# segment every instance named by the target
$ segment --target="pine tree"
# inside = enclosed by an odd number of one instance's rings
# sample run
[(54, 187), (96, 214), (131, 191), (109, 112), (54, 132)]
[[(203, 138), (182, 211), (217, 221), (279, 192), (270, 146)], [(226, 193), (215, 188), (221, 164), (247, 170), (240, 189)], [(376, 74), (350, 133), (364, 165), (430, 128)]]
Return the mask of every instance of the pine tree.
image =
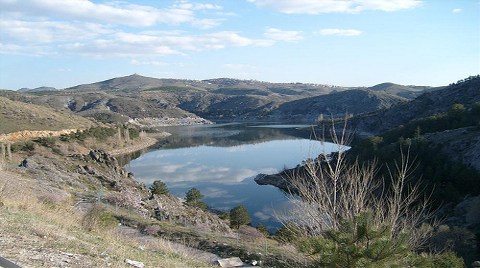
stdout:
[(198, 189), (194, 188), (191, 188), (186, 194), (186, 204), (190, 206), (199, 208), (204, 209), (208, 206), (203, 202), (200, 200), (204, 197)]
[(169, 191), (166, 184), (162, 181), (161, 180), (157, 180), (153, 182), (153, 183), (150, 187), (152, 194), (161, 195), (165, 195), (169, 193)]
[(231, 210), (230, 213), (230, 224), (232, 228), (234, 228), (239, 229), (241, 225), (246, 225), (251, 223), (251, 221), (250, 216), (248, 211), (243, 205), (239, 205)]

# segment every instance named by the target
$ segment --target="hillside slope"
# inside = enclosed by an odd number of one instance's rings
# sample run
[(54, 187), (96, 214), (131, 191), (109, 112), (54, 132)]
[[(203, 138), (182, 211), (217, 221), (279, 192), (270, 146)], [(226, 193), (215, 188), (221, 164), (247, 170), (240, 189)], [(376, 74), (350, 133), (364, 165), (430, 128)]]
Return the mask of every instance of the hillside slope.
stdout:
[(413, 98), (428, 88), (424, 87), (408, 86), (385, 83), (366, 89), (351, 88), (309, 83), (272, 83), (254, 80), (244, 80), (225, 78), (202, 80), (172, 79), (160, 79), (133, 74), (128, 76), (114, 78), (99, 82), (75, 86), (59, 91), (27, 92), (28, 93), (1, 91), (0, 95), (15, 100), (42, 105), (61, 110), (69, 110), (83, 116), (92, 117), (103, 122), (124, 122), (136, 118), (142, 120), (150, 118), (157, 120), (191, 118), (196, 122), (203, 122), (197, 116), (215, 121), (222, 120), (231, 121), (290, 120), (313, 121), (321, 112), (327, 115), (342, 116), (346, 112), (356, 114), (366, 113), (389, 107), (402, 101), (402, 96)]
[(413, 100), (390, 108), (386, 110), (380, 110), (367, 115), (362, 115), (351, 120), (352, 125), (361, 133), (368, 133), (372, 134), (381, 133), (393, 128), (404, 125), (413, 120), (416, 120), (437, 114), (446, 112), (451, 108), (453, 104), (462, 104), (467, 109), (471, 109), (476, 102), (480, 102), (480, 76), (474, 76), (466, 79), (458, 83), (452, 84), (444, 88), (438, 90), (425, 93)]
[(406, 99), (397, 96), (382, 92), (377, 92), (364, 89), (359, 89), (355, 90), (351, 90), (297, 100), (285, 103), (281, 105), (277, 109), (272, 112), (273, 117), (292, 120), (292, 119), (303, 120), (316, 120), (319, 115), (323, 114), (328, 117), (330, 116), (337, 117), (342, 117), (347, 113), (353, 115), (371, 112), (382, 109), (388, 108), (392, 106), (406, 101)]
[(9, 133), (24, 130), (53, 130), (72, 129), (85, 128), (94, 125), (93, 122), (85, 118), (68, 113), (56, 111), (50, 108), (42, 106), (20, 102), (10, 100), (0, 96), (0, 134)]
[(419, 96), (423, 93), (428, 90), (433, 90), (434, 88), (422, 86), (407, 86), (386, 82), (388, 83), (383, 83), (367, 88), (370, 90), (379, 92), (383, 92), (399, 96), (408, 99), (413, 99)]

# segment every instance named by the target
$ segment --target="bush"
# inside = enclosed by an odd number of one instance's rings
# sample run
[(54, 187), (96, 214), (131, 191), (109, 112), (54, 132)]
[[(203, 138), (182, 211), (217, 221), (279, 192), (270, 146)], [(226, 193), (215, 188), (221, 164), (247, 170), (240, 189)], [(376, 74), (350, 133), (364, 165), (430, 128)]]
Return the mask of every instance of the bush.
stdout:
[(434, 266), (432, 267), (439, 268), (461, 268), (465, 267), (464, 262), (462, 258), (457, 256), (454, 252), (449, 251), (441, 254), (435, 255), (433, 256), (433, 260)]
[(161, 231), (161, 227), (158, 225), (150, 225), (146, 226), (144, 230), (143, 229), (144, 233), (145, 233), (152, 236), (159, 235), (157, 234)]
[(43, 146), (47, 147), (51, 147), (55, 145), (56, 141), (56, 138), (54, 137), (41, 137), (36, 140), (36, 141)]
[(331, 229), (325, 232), (320, 236), (307, 239), (302, 245), (302, 250), (311, 255), (316, 255), (315, 262), (317, 267), (390, 267), (393, 265), (399, 265), (398, 259), (408, 255), (410, 251), (408, 240), (409, 236), (406, 233), (393, 239), (390, 237), (391, 231), (391, 227), (387, 225), (379, 226), (374, 226), (372, 215), (367, 213), (363, 213), (352, 220), (342, 220), (338, 230)]
[(256, 229), (267, 237), (270, 235), (268, 228), (263, 224), (260, 224), (256, 226)]
[(302, 232), (295, 224), (287, 223), (287, 224), (281, 227), (275, 234), (274, 238), (279, 241), (285, 243), (296, 243), (301, 240), (302, 236), (303, 238), (303, 233)]
[(63, 141), (67, 141), (74, 140), (83, 141), (88, 138), (91, 137), (101, 141), (105, 141), (108, 138), (116, 134), (117, 132), (118, 131), (114, 128), (106, 127), (93, 127), (83, 131), (78, 131), (74, 133), (66, 135), (62, 135), (60, 139)]
[(137, 139), (140, 135), (140, 131), (138, 129), (134, 128), (129, 128), (128, 131), (129, 131), (129, 135), (130, 139)]
[(27, 141), (25, 142), (19, 142), (12, 144), (11, 148), (12, 152), (14, 152), (25, 151), (30, 152), (35, 150), (35, 143), (31, 141)]
[(109, 229), (113, 228), (118, 225), (119, 221), (117, 219), (105, 206), (98, 203), (95, 203), (88, 211), (85, 215), (82, 221), (82, 225), (85, 229), (90, 231), (98, 229)]

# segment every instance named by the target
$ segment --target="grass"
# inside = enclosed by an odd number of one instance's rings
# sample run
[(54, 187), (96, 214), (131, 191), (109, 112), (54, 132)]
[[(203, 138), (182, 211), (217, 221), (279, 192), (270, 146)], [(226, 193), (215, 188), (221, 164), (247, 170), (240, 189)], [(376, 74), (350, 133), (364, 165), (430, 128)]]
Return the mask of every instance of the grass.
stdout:
[(214, 253), (225, 258), (234, 256), (238, 256), (243, 260), (259, 260), (263, 261), (265, 267), (295, 267), (307, 265), (308, 261), (307, 257), (298, 252), (292, 245), (281, 243), (276, 240), (262, 236), (252, 235), (252, 227), (243, 227), (236, 233), (228, 235), (223, 235), (218, 233), (208, 232), (181, 226), (166, 222), (155, 223), (160, 231), (157, 234), (158, 236), (187, 246)]
[(0, 97), (0, 134), (14, 132), (24, 130), (34, 130), (38, 131), (43, 130), (49, 130), (47, 131), (78, 128), (84, 128), (93, 125), (93, 123), (87, 119), (64, 112), (60, 112), (50, 108), (37, 105), (13, 101), (3, 97)]
[(34, 192), (25, 192), (21, 195), (15, 194), (17, 189), (7, 186), (5, 180), (0, 177), (0, 222), (0, 251), (3, 256), (23, 266), (56, 266), (55, 261), (70, 256), (75, 256), (69, 266), (78, 267), (90, 266), (95, 267), (125, 267), (124, 259), (129, 259), (143, 262), (148, 267), (210, 267), (207, 263), (193, 259), (188, 253), (177, 249), (173, 249), (170, 243), (160, 238), (151, 239), (146, 242), (122, 234), (117, 231), (116, 222), (107, 209), (100, 209), (99, 218), (101, 223), (108, 223), (96, 225), (89, 231), (82, 223), (85, 219), (85, 215), (73, 207), (70, 200), (66, 200), (54, 203), (39, 201)]

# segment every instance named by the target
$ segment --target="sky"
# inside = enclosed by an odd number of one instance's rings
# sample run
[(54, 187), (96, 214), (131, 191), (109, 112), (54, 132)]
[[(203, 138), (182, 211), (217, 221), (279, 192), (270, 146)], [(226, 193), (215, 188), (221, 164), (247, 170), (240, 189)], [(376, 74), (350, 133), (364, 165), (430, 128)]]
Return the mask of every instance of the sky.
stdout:
[(160, 78), (172, 78), (201, 80), (222, 77), (259, 80), (271, 82), (297, 82), (347, 86), (371, 86), (384, 82), (412, 85), (442, 86), (480, 73), (480, 0), (216, 0), (188, 1), (184, 0), (126, 1), (59, 0), (0, 0), (0, 89), (33, 88), (43, 86), (62, 88), (134, 74)]

